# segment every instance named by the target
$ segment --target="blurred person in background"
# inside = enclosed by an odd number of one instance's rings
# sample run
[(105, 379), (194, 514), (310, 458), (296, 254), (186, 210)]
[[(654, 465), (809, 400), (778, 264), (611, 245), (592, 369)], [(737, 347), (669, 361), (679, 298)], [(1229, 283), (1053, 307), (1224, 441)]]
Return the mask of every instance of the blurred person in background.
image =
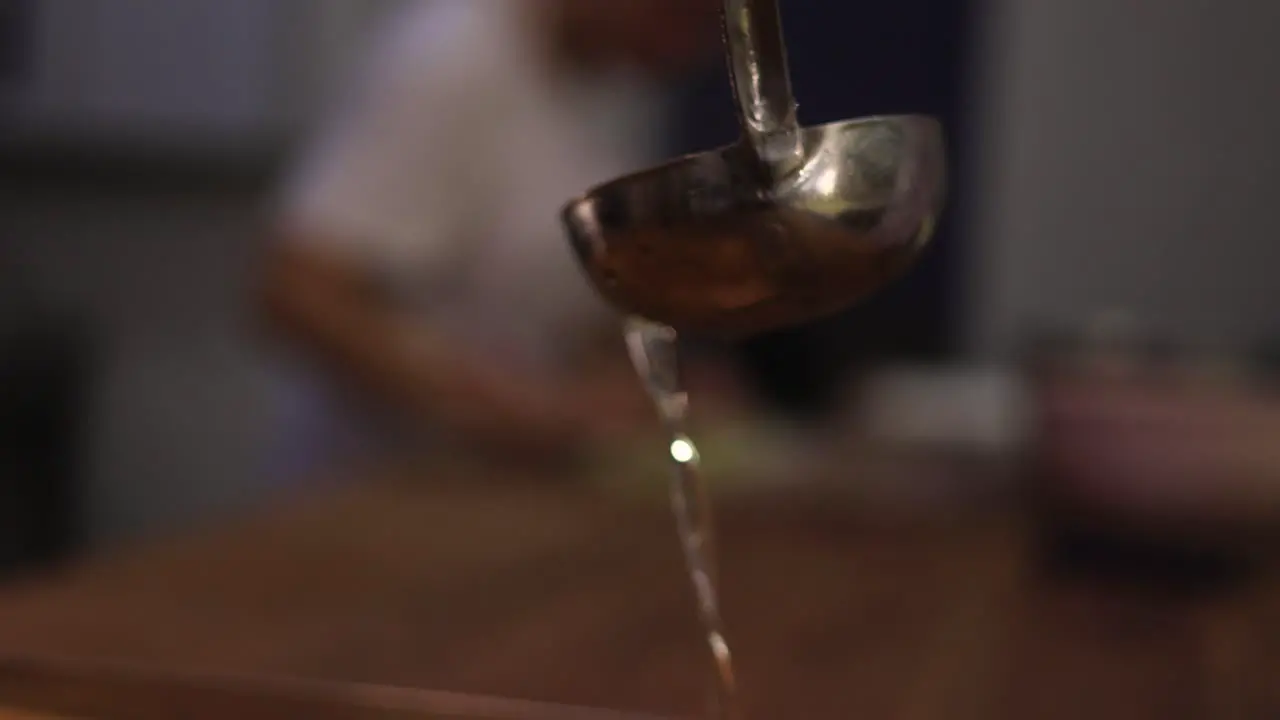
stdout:
[(358, 85), (323, 128), (286, 187), (264, 275), (263, 305), (270, 324), (308, 366), (290, 391), (294, 473), (334, 452), (369, 450), (368, 441), (415, 437), (429, 428), (497, 453), (538, 460), (569, 458), (651, 419), (651, 411), (626, 367), (619, 324), (582, 278), (558, 222), (559, 207), (591, 186), (646, 166), (662, 151), (656, 85), (715, 55), (718, 0), (441, 0), (408, 3), (390, 17)]

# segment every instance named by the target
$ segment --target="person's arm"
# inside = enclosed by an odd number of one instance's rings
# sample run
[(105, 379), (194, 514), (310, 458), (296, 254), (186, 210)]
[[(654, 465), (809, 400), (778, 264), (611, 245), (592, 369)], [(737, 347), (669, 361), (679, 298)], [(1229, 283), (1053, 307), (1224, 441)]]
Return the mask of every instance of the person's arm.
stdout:
[(579, 423), (567, 404), (558, 402), (550, 390), (529, 387), (485, 358), (478, 357), (416, 320), (404, 319), (360, 266), (295, 238), (282, 238), (270, 248), (260, 288), (260, 309), (271, 330), (324, 367), (331, 378), (379, 404), (401, 412), (411, 421), (434, 422), (454, 431), (457, 435), (515, 452), (558, 455), (574, 450), (579, 440)]

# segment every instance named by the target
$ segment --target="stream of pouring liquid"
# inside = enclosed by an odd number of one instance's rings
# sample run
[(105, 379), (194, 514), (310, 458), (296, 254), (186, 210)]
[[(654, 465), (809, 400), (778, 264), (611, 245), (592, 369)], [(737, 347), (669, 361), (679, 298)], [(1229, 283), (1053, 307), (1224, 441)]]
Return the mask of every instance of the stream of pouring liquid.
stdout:
[(730, 649), (725, 637), (719, 606), (714, 557), (712, 518), (707, 489), (699, 469), (699, 455), (687, 428), (689, 400), (680, 378), (678, 363), (677, 333), (673, 328), (632, 317), (626, 323), (625, 336), (632, 362), (670, 437), (670, 453), (676, 469), (671, 481), (670, 496), (683, 552), (715, 669), (716, 691), (715, 717), (719, 720), (739, 720), (741, 716), (737, 706), (736, 685)]

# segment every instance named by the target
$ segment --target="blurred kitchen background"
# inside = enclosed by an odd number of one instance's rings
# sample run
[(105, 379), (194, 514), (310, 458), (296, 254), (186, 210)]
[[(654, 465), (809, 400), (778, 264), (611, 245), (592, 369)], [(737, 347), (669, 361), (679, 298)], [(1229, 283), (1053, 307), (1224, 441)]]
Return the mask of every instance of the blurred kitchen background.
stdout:
[[(883, 3), (790, 0), (784, 3), (802, 118), (811, 123), (870, 113), (927, 112), (944, 116), (955, 152), (954, 201), (937, 244), (918, 274), (847, 316), (754, 345), (747, 354), (754, 368), (804, 368), (764, 384), (776, 401), (805, 407), (844, 390), (836, 369), (853, 365), (862, 384), (860, 418), (885, 437), (1019, 455), (1039, 424), (1027, 369), (1060, 368), (1098, 342), (1136, 367), (1192, 367), (1187, 376), (1231, 384), (1248, 403), (1260, 403), (1269, 342), (1280, 328), (1275, 280), (1280, 263), (1275, 197), (1280, 190), (1280, 97), (1275, 93), (1280, 5), (1246, 0), (1117, 3), (1100, 0), (905, 0)], [(0, 567), (217, 520), (264, 503), (276, 489), (261, 463), (273, 417), (267, 360), (253, 333), (246, 298), (277, 171), (358, 54), (370, 26), (393, 0), (0, 0), (0, 392)], [(719, 66), (671, 91), (680, 101), (672, 152), (728, 142), (736, 130)], [(1155, 396), (1171, 403), (1182, 385), (1170, 379)], [(1141, 440), (1165, 448), (1179, 443), (1160, 434)], [(1270, 416), (1264, 406), (1247, 422), (1256, 429)]]

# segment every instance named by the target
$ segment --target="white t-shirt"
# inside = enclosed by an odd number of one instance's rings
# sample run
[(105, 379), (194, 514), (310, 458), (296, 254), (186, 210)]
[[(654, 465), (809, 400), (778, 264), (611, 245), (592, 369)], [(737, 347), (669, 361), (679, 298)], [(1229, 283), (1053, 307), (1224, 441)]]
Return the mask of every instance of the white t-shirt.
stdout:
[[(549, 66), (525, 15), (532, 3), (513, 0), (438, 0), (411, 2), (390, 18), (356, 92), (346, 97), (330, 125), (325, 126), (286, 191), (283, 215), (297, 235), (327, 244), (329, 251), (347, 254), (378, 272), (403, 304), (440, 331), (523, 372), (550, 376), (560, 371), (565, 338), (609, 317), (607, 309), (586, 284), (559, 225), (559, 208), (591, 186), (651, 164), (660, 135), (654, 98), (641, 84), (620, 78), (566, 78)], [(335, 408), (315, 382), (293, 383), (284, 400), (293, 408), (282, 421), (305, 434), (294, 454), (333, 444)]]

